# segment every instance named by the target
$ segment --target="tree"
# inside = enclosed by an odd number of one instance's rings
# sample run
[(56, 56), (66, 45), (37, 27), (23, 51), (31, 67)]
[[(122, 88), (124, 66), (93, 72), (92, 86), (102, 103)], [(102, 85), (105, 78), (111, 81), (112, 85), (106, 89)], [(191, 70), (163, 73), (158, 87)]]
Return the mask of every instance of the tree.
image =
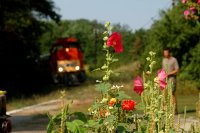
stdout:
[(50, 18), (56, 21), (58, 21), (60, 17), (55, 11), (55, 8), (51, 0), (28, 0), (24, 1), (20, 0), (1, 0), (0, 7), (0, 21), (1, 19), (0, 28), (0, 36), (1, 36), (0, 40), (1, 44), (0, 47), (0, 54), (1, 52), (0, 59), (1, 63), (0, 64), (1, 68), (0, 71), (1, 75), (0, 78), (0, 82), (2, 82), (8, 86), (14, 82), (18, 84), (23, 84), (28, 81), (24, 79), (29, 79), (30, 82), (33, 73), (36, 68), (36, 64), (35, 61), (40, 54), (39, 46), (38, 41), (38, 37), (44, 32), (43, 27), (45, 26), (41, 20), (43, 18)]
[[(152, 50), (154, 50), (157, 54), (158, 58), (158, 62), (161, 62), (162, 56), (162, 49), (165, 47), (170, 47), (173, 55), (177, 58), (179, 63), (181, 67), (181, 73), (179, 74), (179, 78), (180, 78), (199, 81), (199, 75), (200, 71), (199, 70), (200, 68), (198, 64), (199, 63), (198, 56), (197, 57), (200, 46), (199, 48), (200, 38), (200, 26), (196, 23), (192, 21), (189, 21), (185, 19), (183, 13), (184, 9), (183, 5), (179, 2), (180, 3), (173, 8), (166, 11), (162, 11), (161, 14), (161, 19), (154, 22), (154, 23), (151, 28), (147, 31), (145, 41), (145, 52), (143, 53), (143, 57), (146, 57), (148, 52)], [(157, 67), (161, 67), (161, 63), (158, 63)]]

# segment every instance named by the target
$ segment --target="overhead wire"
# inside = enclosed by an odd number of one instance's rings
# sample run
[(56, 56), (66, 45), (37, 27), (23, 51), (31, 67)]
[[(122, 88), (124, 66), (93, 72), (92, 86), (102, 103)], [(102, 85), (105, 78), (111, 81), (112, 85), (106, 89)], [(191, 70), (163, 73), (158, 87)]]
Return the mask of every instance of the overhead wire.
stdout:
[[(148, 23), (152, 23), (151, 22), (159, 17), (159, 14), (158, 13), (152, 17), (151, 18), (151, 19), (147, 21), (144, 25), (140, 27), (141, 29), (146, 27), (146, 26), (150, 24)], [(162, 9), (169, 9), (171, 6), (171, 2), (173, 1), (169, 0), (163, 7)]]

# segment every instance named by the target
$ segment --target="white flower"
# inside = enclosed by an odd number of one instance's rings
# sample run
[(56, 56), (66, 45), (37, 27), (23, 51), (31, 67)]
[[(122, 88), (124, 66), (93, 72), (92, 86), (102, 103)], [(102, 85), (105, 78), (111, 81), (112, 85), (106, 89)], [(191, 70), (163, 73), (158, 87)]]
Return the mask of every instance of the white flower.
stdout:
[(106, 112), (105, 115), (105, 116), (109, 116), (110, 114), (110, 112)]

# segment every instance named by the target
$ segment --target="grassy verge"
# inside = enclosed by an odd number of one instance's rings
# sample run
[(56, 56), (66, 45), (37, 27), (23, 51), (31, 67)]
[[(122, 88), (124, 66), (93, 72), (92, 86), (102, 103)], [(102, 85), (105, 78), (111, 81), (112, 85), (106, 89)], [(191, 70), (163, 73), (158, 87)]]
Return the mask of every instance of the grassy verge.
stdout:
[[(23, 97), (16, 99), (9, 100), (8, 104), (7, 105), (8, 110), (11, 110), (21, 108), (25, 106), (28, 106), (57, 99), (60, 97), (60, 91), (65, 89), (66, 93), (66, 99), (69, 100), (77, 100), (81, 102), (75, 104), (71, 107), (71, 111), (78, 111), (87, 112), (87, 110), (91, 104), (94, 99), (100, 95), (95, 91), (95, 81), (96, 79), (100, 79), (100, 73), (96, 72), (93, 73), (88, 73), (89, 79), (84, 83), (79, 86), (68, 87), (64, 86), (54, 86), (53, 89), (51, 88), (49, 92), (41, 95), (40, 94), (36, 94), (29, 97)], [(195, 110), (195, 104), (197, 100), (198, 102), (198, 95), (199, 91), (193, 86), (186, 83), (188, 82), (179, 82), (177, 86), (177, 90), (176, 95), (178, 103), (178, 110), (180, 114), (184, 111), (184, 107), (187, 106), (187, 110), (190, 112), (194, 112)], [(124, 91), (132, 97), (135, 101), (140, 102), (140, 97), (136, 94), (133, 91), (133, 79), (135, 76), (137, 72), (137, 67), (138, 69), (137, 63), (130, 63), (117, 68), (116, 67), (116, 71), (120, 72), (124, 72), (118, 77), (115, 77), (111, 80), (113, 80), (113, 84), (124, 85)]]

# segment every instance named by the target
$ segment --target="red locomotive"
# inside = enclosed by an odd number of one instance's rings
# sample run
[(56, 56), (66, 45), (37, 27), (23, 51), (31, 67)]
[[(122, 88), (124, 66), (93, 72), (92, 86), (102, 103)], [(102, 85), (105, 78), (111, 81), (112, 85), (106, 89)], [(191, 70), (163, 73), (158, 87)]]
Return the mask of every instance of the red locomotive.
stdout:
[(76, 38), (59, 38), (52, 46), (51, 50), (50, 51), (50, 64), (52, 72), (53, 79), (55, 83), (64, 83), (69, 85), (78, 84), (81, 82), (85, 81), (86, 77), (83, 60), (83, 52), (79, 43)]

